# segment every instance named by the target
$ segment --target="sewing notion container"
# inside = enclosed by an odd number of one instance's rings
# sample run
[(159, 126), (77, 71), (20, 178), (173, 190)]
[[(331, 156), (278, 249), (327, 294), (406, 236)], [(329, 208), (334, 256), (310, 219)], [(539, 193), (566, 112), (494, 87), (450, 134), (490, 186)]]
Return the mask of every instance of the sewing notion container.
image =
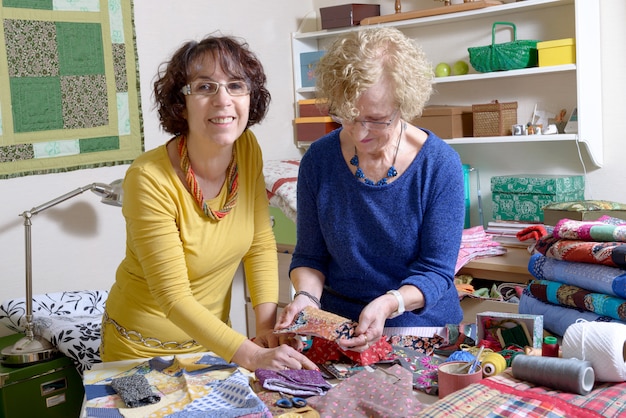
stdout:
[(477, 314), (476, 320), (477, 326), (477, 341), (489, 338), (497, 339), (503, 347), (514, 341), (519, 341), (519, 339), (527, 339), (530, 347), (541, 349), (543, 341), (543, 315), (507, 313), (492, 311), (488, 311)]
[[(71, 359), (65, 356), (60, 356), (47, 361), (20, 366), (10, 366), (0, 365), (0, 418), (46, 417), (57, 418), (79, 417), (84, 395), (82, 380)], [(24, 336), (22, 334), (14, 334), (0, 338), (0, 348), (4, 348), (12, 345)]]
[(537, 44), (538, 54), (538, 63), (539, 67), (559, 65), (572, 64), (576, 63), (576, 57), (575, 42), (574, 38), (565, 38), (567, 39), (562, 39), (540, 42)]
[(471, 106), (429, 106), (424, 108), (421, 117), (415, 118), (411, 123), (416, 126), (430, 130), (442, 139), (448, 139), (473, 136), (473, 125), (472, 110)]
[(494, 220), (507, 220), (531, 222), (543, 222), (543, 207), (554, 202), (566, 202), (584, 199), (584, 177), (580, 175), (550, 175), (520, 174), (505, 176), (495, 176), (491, 178), (491, 185)]

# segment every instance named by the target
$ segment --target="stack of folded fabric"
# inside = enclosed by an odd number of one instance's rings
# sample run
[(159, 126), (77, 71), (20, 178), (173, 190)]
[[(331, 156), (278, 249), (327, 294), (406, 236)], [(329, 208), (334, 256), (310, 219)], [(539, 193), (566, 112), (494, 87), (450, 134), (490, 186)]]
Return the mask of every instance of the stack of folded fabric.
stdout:
[(589, 321), (617, 322), (626, 323), (626, 221), (608, 216), (604, 216), (595, 221), (579, 221), (563, 219), (558, 222), (552, 231), (539, 238), (529, 262), (529, 271), (536, 279), (530, 282), (520, 298), (519, 313), (544, 315), (544, 328), (555, 334), (562, 336), (570, 325), (581, 319)]

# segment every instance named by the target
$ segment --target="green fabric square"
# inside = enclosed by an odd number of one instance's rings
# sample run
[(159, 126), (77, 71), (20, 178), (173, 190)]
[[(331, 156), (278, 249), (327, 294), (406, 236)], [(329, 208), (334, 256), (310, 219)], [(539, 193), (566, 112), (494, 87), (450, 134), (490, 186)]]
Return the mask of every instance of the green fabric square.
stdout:
[(119, 136), (112, 136), (110, 137), (105, 137), (82, 139), (79, 141), (79, 145), (81, 154), (84, 153), (94, 152), (115, 150), (119, 149)]
[(31, 77), (29, 78), (10, 78), (10, 84), (14, 129), (16, 133), (41, 131), (59, 129), (63, 129), (63, 119), (60, 80), (55, 77)]
[(10, 7), (28, 9), (53, 10), (53, 0), (3, 0), (1, 4), (5, 7)]
[(62, 76), (73, 75), (83, 75), (104, 74), (105, 70), (102, 34), (102, 28), (100, 24), (94, 23), (85, 23), (57, 22), (57, 40), (59, 52), (59, 63), (60, 73)]

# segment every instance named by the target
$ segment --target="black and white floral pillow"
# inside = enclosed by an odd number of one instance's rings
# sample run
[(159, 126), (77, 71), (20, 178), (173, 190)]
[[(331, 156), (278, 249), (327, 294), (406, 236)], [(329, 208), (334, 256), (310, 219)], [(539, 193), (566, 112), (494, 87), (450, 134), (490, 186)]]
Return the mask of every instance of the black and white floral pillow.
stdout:
[[(101, 321), (109, 291), (103, 290), (90, 291), (86, 290), (40, 294), (32, 297), (32, 305), (34, 332), (48, 340), (61, 352), (73, 360), (80, 373), (91, 368), (92, 364), (101, 362), (99, 351), (101, 336)], [(5, 301), (0, 305), (0, 322), (12, 331), (19, 332), (24, 332), (26, 321), (26, 307), (25, 298), (18, 298)]]

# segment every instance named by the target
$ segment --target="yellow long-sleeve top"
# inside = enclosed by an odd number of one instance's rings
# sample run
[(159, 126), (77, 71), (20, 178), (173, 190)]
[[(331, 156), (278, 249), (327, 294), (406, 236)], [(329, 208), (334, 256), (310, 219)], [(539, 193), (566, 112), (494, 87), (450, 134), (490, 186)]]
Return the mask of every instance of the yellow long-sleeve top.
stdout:
[[(165, 145), (145, 153), (136, 159), (127, 171), (124, 181), (123, 214), (126, 220), (127, 237), (125, 257), (118, 269), (106, 303), (106, 313), (116, 324), (105, 320), (103, 324), (101, 354), (103, 361), (111, 361), (205, 351), (211, 351), (229, 361), (246, 337), (231, 328), (229, 319), (232, 281), (239, 264), (243, 260), (245, 276), (253, 305), (278, 302), (278, 278), (276, 244), (270, 222), (260, 148), (253, 133), (246, 130), (235, 143), (239, 177), (239, 193), (236, 205), (220, 222), (210, 220), (202, 211), (176, 174), (168, 157)], [(208, 202), (216, 210), (224, 205), (228, 194), (226, 184), (217, 196)], [(155, 339), (169, 347), (192, 340), (198, 345), (167, 350), (151, 339)], [(130, 333), (131, 340), (120, 333), (120, 326)]]

